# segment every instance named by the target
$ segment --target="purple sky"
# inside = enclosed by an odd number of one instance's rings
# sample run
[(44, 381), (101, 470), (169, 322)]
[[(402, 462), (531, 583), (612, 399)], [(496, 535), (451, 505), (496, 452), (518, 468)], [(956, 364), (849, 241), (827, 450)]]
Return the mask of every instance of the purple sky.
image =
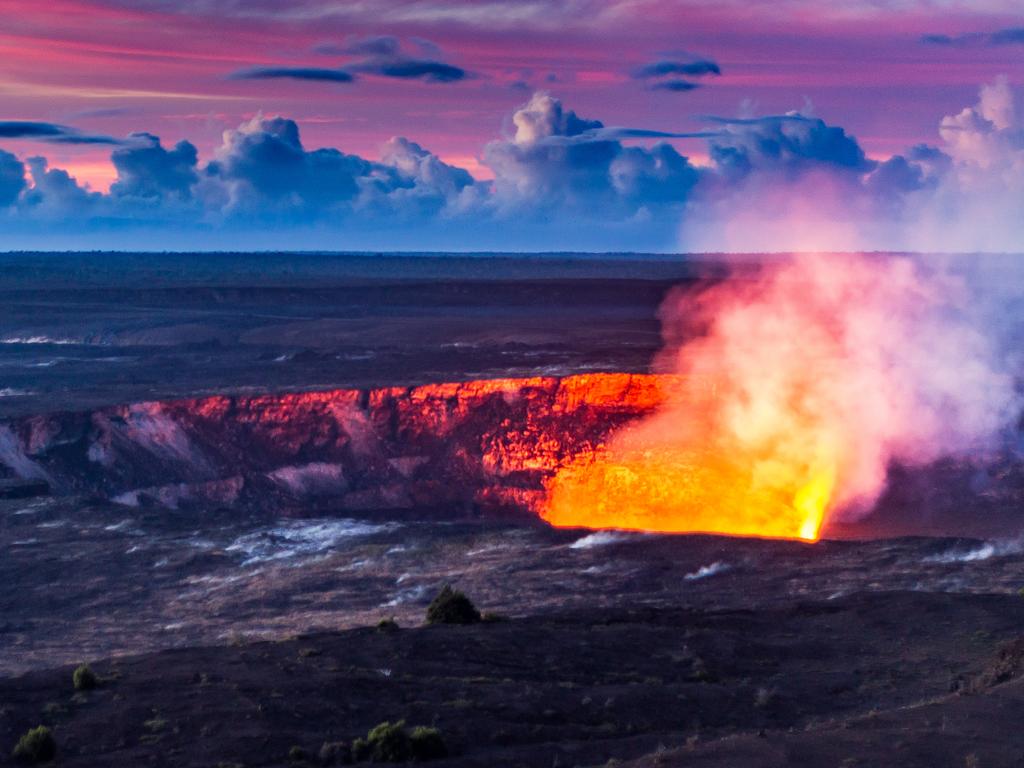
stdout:
[[(491, 143), (511, 140), (517, 130), (512, 117), (541, 90), (581, 117), (611, 126), (675, 134), (708, 132), (707, 116), (744, 117), (781, 115), (793, 110), (846, 130), (871, 162), (906, 155), (915, 144), (943, 145), (939, 121), (977, 104), (979, 88), (1005, 75), (1011, 88), (1024, 74), (1024, 16), (1011, 0), (719, 0), (566, 0), (562, 2), (417, 0), (386, 2), (319, 0), (46, 0), (0, 0), (5, 23), (0, 31), (0, 122), (0, 147), (23, 163), (37, 155), (73, 176), (79, 190), (106, 193), (122, 171), (111, 162), (112, 141), (140, 131), (159, 137), (165, 149), (185, 139), (196, 149), (196, 187), (178, 197), (206, 200), (200, 211), (183, 206), (145, 215), (136, 207), (82, 213), (84, 230), (128, 224), (220, 228), (210, 212), (241, 209), (236, 193), (248, 171), (238, 166), (229, 189), (209, 190), (210, 161), (231, 151), (222, 135), (262, 115), (296, 121), (304, 151), (326, 147), (376, 163), (386, 156), (385, 141), (406, 136), (443, 164), (465, 169), (480, 183), (502, 175)], [(5, 226), (18, 243), (32, 241), (47, 190), (28, 167)], [(666, 141), (699, 169), (717, 164), (707, 138), (616, 136), (616, 146), (649, 149), (655, 141)], [(505, 159), (506, 186), (536, 200), (538, 176)], [(330, 221), (307, 210), (287, 220), (305, 228), (331, 229)], [(613, 212), (625, 221), (652, 208), (637, 201)], [(683, 205), (691, 198), (659, 189), (649, 194)], [(364, 188), (376, 170), (350, 170)], [(611, 247), (626, 247), (635, 241), (624, 235), (610, 238)], [(640, 237), (635, 247), (658, 246), (664, 239)], [(361, 223), (373, 217), (370, 205), (353, 214)], [(575, 221), (569, 203), (563, 218), (563, 230)], [(245, 215), (265, 223), (254, 202)], [(489, 199), (502, 183), (477, 191)], [(280, 210), (272, 206), (274, 227), (281, 227)], [(571, 245), (573, 239), (559, 236), (551, 245)], [(277, 207), (289, 195), (276, 191)], [(674, 235), (661, 248), (678, 246)]]

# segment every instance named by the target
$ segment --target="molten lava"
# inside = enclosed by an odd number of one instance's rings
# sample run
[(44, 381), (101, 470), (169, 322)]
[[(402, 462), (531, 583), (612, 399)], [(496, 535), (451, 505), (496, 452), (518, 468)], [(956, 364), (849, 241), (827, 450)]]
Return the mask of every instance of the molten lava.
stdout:
[(834, 469), (826, 464), (790, 468), (771, 455), (755, 456), (740, 450), (714, 449), (694, 443), (690, 448), (644, 441), (641, 427), (628, 427), (613, 439), (610, 446), (597, 452), (578, 455), (545, 482), (547, 494), (541, 516), (557, 527), (611, 528), (663, 532), (695, 532), (817, 541), (834, 486)]

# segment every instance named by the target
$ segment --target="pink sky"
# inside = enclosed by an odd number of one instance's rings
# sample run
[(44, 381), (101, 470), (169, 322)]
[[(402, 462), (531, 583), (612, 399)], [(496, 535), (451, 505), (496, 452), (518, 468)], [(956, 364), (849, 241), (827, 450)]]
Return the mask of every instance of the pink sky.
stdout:
[[(438, 0), (387, 2), (163, 2), (159, 0), (0, 0), (4, 23), (0, 33), (0, 119), (49, 121), (115, 137), (143, 129), (161, 136), (166, 145), (187, 137), (207, 157), (224, 131), (259, 112), (284, 115), (298, 121), (307, 147), (329, 146), (375, 158), (382, 142), (394, 135), (408, 135), (446, 160), (486, 177), (477, 160), (484, 143), (508, 131), (508, 116), (537, 89), (547, 89), (582, 116), (601, 119), (605, 124), (675, 131), (700, 129), (699, 116), (777, 113), (811, 104), (816, 114), (854, 134), (872, 157), (886, 157), (915, 143), (936, 141), (938, 119), (972, 101), (978, 85), (1001, 73), (1018, 83), (1024, 70), (1021, 45), (936, 46), (920, 43), (922, 34), (984, 33), (1024, 24), (1001, 0), (954, 3), (897, 2), (783, 0), (779, 2), (612, 1), (466, 3)], [(381, 34), (427, 39), (440, 49), (436, 57), (477, 75), (457, 84), (365, 78), (351, 84), (278, 80), (230, 80), (230, 73), (253, 66), (341, 66), (347, 58), (314, 53), (316, 45)], [(629, 75), (635, 68), (680, 51), (718, 61), (723, 75), (704, 79), (704, 87), (683, 93), (650, 90)], [(108, 148), (7, 142), (3, 146), (22, 157), (38, 152), (100, 189), (113, 177)], [(702, 142), (681, 140), (677, 146), (700, 162)]]

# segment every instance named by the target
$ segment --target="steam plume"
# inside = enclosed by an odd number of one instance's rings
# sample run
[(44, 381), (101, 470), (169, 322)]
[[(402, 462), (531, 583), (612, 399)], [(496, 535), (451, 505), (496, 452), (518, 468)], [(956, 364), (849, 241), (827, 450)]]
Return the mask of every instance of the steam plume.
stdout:
[(737, 276), (698, 295), (675, 293), (661, 310), (668, 346), (659, 363), (665, 371), (678, 374), (681, 392), (652, 417), (619, 434), (603, 455), (561, 473), (550, 486), (548, 519), (555, 523), (682, 531), (691, 530), (815, 539), (832, 513), (856, 514), (869, 508), (883, 489), (890, 461), (920, 465), (944, 456), (991, 447), (1019, 408), (1012, 378), (994, 340), (987, 335), (968, 282), (952, 272), (909, 257), (799, 255), (773, 263), (752, 279)]

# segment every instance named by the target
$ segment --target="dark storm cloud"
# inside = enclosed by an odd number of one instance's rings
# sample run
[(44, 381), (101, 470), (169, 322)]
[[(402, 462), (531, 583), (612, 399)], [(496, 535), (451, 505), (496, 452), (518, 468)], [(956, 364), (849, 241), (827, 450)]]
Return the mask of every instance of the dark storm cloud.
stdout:
[(973, 32), (956, 35), (940, 34), (925, 34), (919, 39), (922, 43), (930, 45), (956, 47), (979, 46), (991, 46), (1024, 45), (1024, 27), (1009, 27), (990, 32)]
[(340, 83), (352, 83), (356, 77), (346, 70), (338, 69), (311, 67), (253, 67), (234, 72), (228, 77), (235, 80), (259, 80), (282, 79)]
[(24, 121), (0, 121), (0, 138), (15, 139), (32, 139), (51, 143), (70, 144), (91, 144), (114, 145), (121, 144), (119, 140), (106, 136), (84, 134), (71, 127), (46, 122)]
[(643, 66), (633, 71), (632, 76), (637, 79), (643, 79), (658, 78), (673, 75), (696, 77), (721, 74), (721, 68), (717, 63), (709, 59), (700, 58), (688, 61), (672, 60), (662, 60)]

